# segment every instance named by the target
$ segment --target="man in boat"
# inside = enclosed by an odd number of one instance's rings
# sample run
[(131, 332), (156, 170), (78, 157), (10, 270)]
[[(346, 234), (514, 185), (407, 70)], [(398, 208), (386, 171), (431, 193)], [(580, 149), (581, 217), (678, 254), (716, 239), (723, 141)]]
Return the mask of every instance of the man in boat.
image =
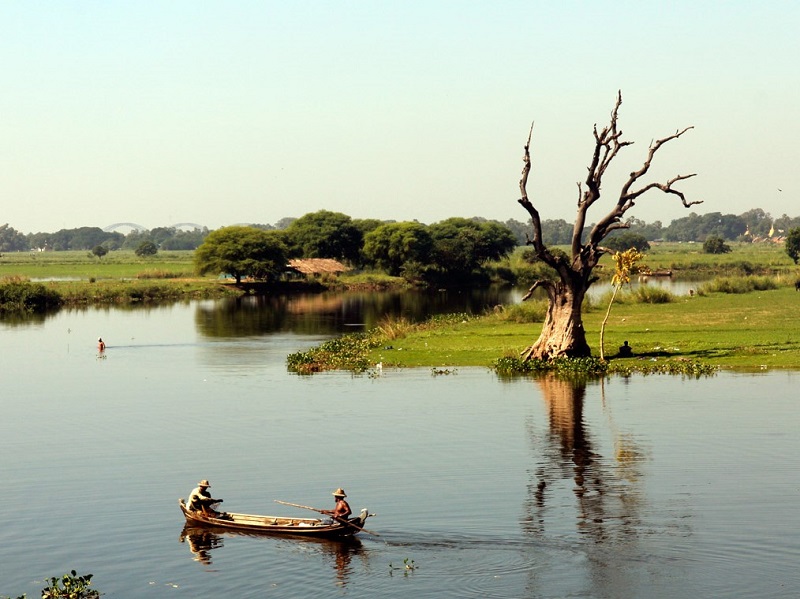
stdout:
[(330, 515), (336, 520), (348, 520), (352, 512), (351, 508), (345, 499), (347, 496), (343, 488), (337, 488), (332, 494), (335, 499), (335, 508), (332, 510), (322, 510), (322, 513)]
[(208, 490), (210, 484), (208, 480), (204, 479), (199, 482), (197, 487), (191, 493), (188, 498), (186, 503), (187, 507), (190, 511), (197, 511), (202, 512), (205, 516), (220, 517), (221, 515), (212, 508), (212, 505), (224, 501), (221, 499), (216, 499), (212, 498)]

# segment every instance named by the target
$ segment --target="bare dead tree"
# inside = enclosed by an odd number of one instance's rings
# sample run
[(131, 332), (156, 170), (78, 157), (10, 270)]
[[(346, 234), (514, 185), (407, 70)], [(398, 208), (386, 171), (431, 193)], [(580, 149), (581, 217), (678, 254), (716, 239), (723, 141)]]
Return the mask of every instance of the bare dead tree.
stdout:
[(688, 201), (683, 193), (672, 186), (696, 175), (678, 175), (664, 183), (654, 182), (644, 183), (640, 180), (647, 174), (657, 151), (666, 143), (680, 137), (694, 127), (687, 127), (668, 136), (652, 142), (641, 168), (631, 173), (621, 189), (618, 198), (607, 214), (592, 227), (584, 241), (583, 234), (589, 209), (600, 199), (602, 179), (611, 163), (618, 155), (621, 149), (634, 143), (622, 140), (622, 131), (618, 129), (618, 112), (623, 100), (619, 91), (616, 102), (611, 114), (610, 123), (600, 131), (594, 126), (595, 147), (584, 184), (578, 183), (578, 202), (569, 255), (549, 249), (542, 240), (542, 221), (538, 211), (527, 195), (527, 182), (531, 167), (530, 147), (533, 129), (533, 123), (524, 150), (522, 175), (519, 183), (521, 196), (518, 201), (531, 217), (532, 235), (527, 241), (538, 258), (557, 272), (558, 280), (536, 280), (522, 300), (529, 299), (536, 288), (542, 288), (548, 293), (549, 305), (542, 331), (538, 339), (521, 353), (524, 360), (535, 358), (546, 360), (558, 357), (582, 357), (591, 355), (582, 322), (582, 303), (589, 286), (598, 278), (592, 273), (603, 254), (611, 251), (599, 245), (613, 230), (629, 228), (623, 217), (647, 191), (656, 190), (677, 196), (686, 208), (703, 201)]

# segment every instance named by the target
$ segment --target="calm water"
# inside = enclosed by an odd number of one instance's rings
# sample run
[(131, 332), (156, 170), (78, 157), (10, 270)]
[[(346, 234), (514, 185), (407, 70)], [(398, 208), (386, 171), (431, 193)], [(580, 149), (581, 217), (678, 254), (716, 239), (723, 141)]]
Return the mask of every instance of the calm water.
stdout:
[[(111, 597), (790, 597), (800, 593), (800, 502), (797, 373), (724, 374), (700, 381), (666, 377), (618, 379), (576, 388), (555, 380), (503, 382), (484, 369), (458, 369), (456, 374), (433, 376), (429, 370), (384, 371), (380, 378), (333, 373), (301, 378), (285, 372), (285, 356), (343, 328), (368, 321), (370, 312), (329, 306), (317, 312), (326, 326), (313, 328), (307, 305), (281, 309), (260, 302), (228, 303), (205, 302), (151, 309), (65, 311), (37, 322), (0, 324), (2, 414), (0, 418), (1, 480), (0, 594), (37, 596), (45, 577), (73, 569), (93, 573), (96, 586)], [(176, 503), (202, 478), (209, 478), (227, 510), (297, 516), (310, 514), (273, 503), (276, 499), (321, 507), (332, 506), (331, 490), (343, 485), (355, 510), (365, 507), (378, 514), (367, 526), (380, 535), (348, 544), (206, 533), (186, 529)], [(109, 345), (104, 358), (98, 358), (94, 343), (101, 334)], [(414, 561), (415, 570), (403, 571), (403, 560)]]

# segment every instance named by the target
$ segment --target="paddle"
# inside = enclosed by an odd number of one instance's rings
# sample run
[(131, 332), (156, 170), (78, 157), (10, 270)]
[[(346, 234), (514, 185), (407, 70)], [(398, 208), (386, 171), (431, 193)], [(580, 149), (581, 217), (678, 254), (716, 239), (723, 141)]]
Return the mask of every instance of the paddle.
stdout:
[(306, 509), (330, 516), (337, 522), (350, 526), (355, 529), (374, 536), (380, 536), (379, 534), (368, 530), (364, 528), (360, 528), (347, 520), (336, 517), (330, 514), (330, 510), (324, 510), (304, 505), (278, 500), (274, 500), (274, 502), (285, 505)]

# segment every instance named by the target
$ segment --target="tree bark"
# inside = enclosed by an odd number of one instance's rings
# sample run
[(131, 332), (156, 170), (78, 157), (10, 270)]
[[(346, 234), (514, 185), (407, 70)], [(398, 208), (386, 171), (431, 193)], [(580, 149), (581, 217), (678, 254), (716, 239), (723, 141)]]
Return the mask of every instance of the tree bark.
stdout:
[(577, 285), (575, 289), (561, 284), (556, 284), (548, 289), (549, 303), (548, 309), (540, 336), (535, 343), (524, 350), (522, 356), (524, 360), (537, 359), (546, 361), (555, 357), (583, 357), (591, 355), (591, 351), (586, 339), (582, 318), (582, 303), (585, 291), (582, 287)]

